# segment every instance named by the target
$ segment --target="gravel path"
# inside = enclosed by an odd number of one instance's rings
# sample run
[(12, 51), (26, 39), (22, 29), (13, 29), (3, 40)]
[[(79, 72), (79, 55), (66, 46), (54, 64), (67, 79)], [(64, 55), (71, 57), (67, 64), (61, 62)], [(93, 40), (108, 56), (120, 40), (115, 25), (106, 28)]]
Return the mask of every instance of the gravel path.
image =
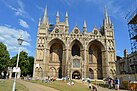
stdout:
[(25, 81), (21, 80), (18, 80), (16, 81), (22, 84), (28, 88), (29, 90), (30, 91), (58, 91), (60, 90), (56, 90), (56, 89), (45, 86), (38, 84)]

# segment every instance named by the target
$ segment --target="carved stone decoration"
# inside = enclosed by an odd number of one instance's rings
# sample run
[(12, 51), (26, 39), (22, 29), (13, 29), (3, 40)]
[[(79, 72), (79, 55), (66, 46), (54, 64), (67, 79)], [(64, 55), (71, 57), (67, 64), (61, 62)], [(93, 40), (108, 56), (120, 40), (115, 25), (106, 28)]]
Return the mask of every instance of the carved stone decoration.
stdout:
[(94, 30), (94, 31), (95, 36), (98, 32), (97, 30)]
[(74, 33), (77, 34), (78, 34), (78, 29), (75, 29)]
[(58, 33), (60, 31), (57, 29), (56, 28), (55, 33)]

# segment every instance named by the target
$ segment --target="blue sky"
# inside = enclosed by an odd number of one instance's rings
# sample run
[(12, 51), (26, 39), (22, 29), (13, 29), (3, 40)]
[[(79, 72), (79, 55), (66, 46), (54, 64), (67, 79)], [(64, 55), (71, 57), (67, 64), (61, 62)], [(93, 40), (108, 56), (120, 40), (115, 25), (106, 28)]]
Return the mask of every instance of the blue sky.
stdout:
[(0, 0), (0, 7), (1, 5), (0, 14), (0, 41), (4, 43), (7, 47), (10, 53), (11, 57), (17, 54), (18, 48), (17, 39), (18, 39), (20, 35), (22, 35), (24, 39), (22, 50), (26, 51), (31, 56), (35, 56), (36, 39), (37, 33), (37, 27), (39, 18), (43, 16), (46, 5), (48, 6), (48, 14), (49, 22), (55, 25), (55, 21), (56, 13), (58, 10), (60, 13), (60, 20), (63, 21), (65, 20), (65, 13), (67, 10), (69, 17), (69, 21), (70, 29), (70, 33), (76, 24), (77, 24), (80, 30), (82, 31), (83, 23), (84, 19), (85, 21), (86, 19), (87, 23), (88, 32), (91, 32), (94, 26), (96, 25), (99, 30), (103, 23), (104, 13), (104, 7), (106, 6), (108, 10), (108, 14), (112, 21), (114, 25), (114, 29), (116, 45), (116, 54), (120, 56), (123, 56), (123, 50), (126, 49), (130, 52), (131, 52), (130, 41), (128, 33), (128, 29), (127, 24), (125, 17), (129, 11), (134, 8), (135, 4), (135, 0)]

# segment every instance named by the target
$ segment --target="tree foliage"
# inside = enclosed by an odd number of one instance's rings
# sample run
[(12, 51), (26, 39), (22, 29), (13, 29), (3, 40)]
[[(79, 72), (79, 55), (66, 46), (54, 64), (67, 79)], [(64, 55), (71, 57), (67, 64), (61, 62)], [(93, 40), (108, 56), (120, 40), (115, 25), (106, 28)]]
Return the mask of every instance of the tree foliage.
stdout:
[(3, 71), (5, 71), (8, 66), (10, 60), (10, 56), (8, 51), (6, 45), (4, 45), (1, 41), (0, 44), (0, 72)]
[[(23, 76), (32, 75), (33, 73), (33, 68), (34, 58), (33, 57), (29, 57), (28, 55), (29, 54), (23, 51), (21, 51), (19, 57), (19, 66), (21, 70), (21, 76)], [(9, 62), (12, 64), (9, 64), (13, 67), (17, 66), (16, 65), (16, 62), (18, 54), (16, 56), (12, 57), (11, 61)]]

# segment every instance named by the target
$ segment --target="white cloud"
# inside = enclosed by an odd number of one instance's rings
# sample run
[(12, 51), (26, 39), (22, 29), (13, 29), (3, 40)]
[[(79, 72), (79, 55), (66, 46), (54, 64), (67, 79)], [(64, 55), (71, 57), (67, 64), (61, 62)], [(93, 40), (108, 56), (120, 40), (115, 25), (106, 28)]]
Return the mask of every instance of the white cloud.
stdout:
[(29, 28), (29, 26), (26, 21), (25, 21), (21, 19), (19, 19), (19, 23), (22, 27)]
[(73, 0), (59, 0), (62, 2), (66, 5), (67, 4), (69, 6), (71, 6), (73, 2)]
[(121, 53), (121, 51), (119, 50), (117, 50), (116, 53)]
[(39, 6), (40, 5), (35, 4), (36, 7), (43, 12), (44, 10), (44, 8)]
[(12, 10), (13, 10), (15, 15), (17, 16), (21, 16), (27, 18), (27, 19), (31, 19), (33, 21), (35, 20), (28, 14), (29, 13), (25, 11), (24, 3), (20, 0), (17, 0), (12, 2), (15, 2), (15, 4), (10, 3), (13, 1), (4, 1), (7, 7), (8, 7)]
[(0, 42), (3, 42), (7, 47), (8, 51), (15, 53), (17, 53), (18, 49), (18, 41), (17, 40), (21, 35), (25, 41), (24, 41), (22, 45), (23, 45), (21, 49), (22, 50), (28, 52), (30, 51), (26, 48), (29, 47), (31, 47), (30, 41), (31, 41), (30, 37), (31, 37), (29, 33), (25, 31), (18, 29), (10, 27), (3, 25), (4, 26), (0, 25)]

